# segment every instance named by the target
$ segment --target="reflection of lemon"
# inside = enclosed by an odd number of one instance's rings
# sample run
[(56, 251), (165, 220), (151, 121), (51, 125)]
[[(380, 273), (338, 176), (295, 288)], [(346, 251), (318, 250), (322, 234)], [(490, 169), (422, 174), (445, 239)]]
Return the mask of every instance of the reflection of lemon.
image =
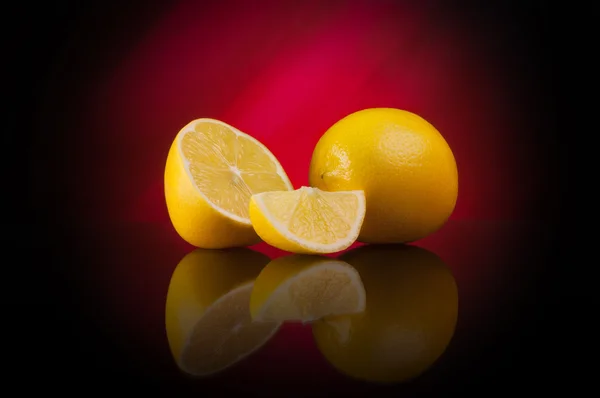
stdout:
[(363, 380), (378, 382), (401, 382), (418, 376), (442, 355), (453, 335), (457, 319), (458, 303), (457, 287), (451, 273), (438, 256), (422, 248), (398, 245), (394, 246), (364, 246), (345, 253), (342, 258), (357, 269), (363, 281), (367, 296), (367, 305), (364, 313), (328, 317), (313, 324), (313, 333), (320, 351), (332, 365), (344, 373)]
[(225, 123), (212, 119), (197, 119), (188, 124), (180, 130), (173, 142), (167, 158), (164, 177), (166, 202), (169, 214), (174, 227), (183, 239), (195, 246), (206, 248), (221, 248), (252, 245), (260, 240), (254, 231), (249, 219), (248, 208), (250, 196), (255, 193), (273, 190), (289, 190), (293, 189), (288, 177), (275, 157), (264, 145), (252, 137)]
[(345, 262), (321, 256), (301, 255), (296, 254), (278, 258), (269, 263), (260, 274), (255, 282), (250, 302), (251, 315), (254, 319), (284, 321), (294, 321), (309, 322), (327, 315), (336, 314), (356, 313), (365, 309), (365, 292), (359, 276), (355, 269)]
[(331, 253), (343, 250), (350, 246), (357, 238), (364, 218), (365, 210), (364, 192), (360, 191), (336, 192), (328, 192), (309, 187), (303, 187), (295, 191), (265, 192), (251, 196), (249, 212), (252, 223), (257, 233), (264, 241), (277, 248), (291, 252), (308, 254), (315, 253)]
[(187, 373), (198, 376), (210, 374), (224, 369), (237, 362), (259, 348), (274, 335), (280, 324), (275, 322), (255, 322), (250, 319), (249, 302), (254, 280), (270, 259), (263, 254), (244, 248), (226, 250), (215, 250), (197, 249), (184, 257), (177, 266), (171, 278), (166, 301), (166, 329), (170, 349), (179, 367)]
[(310, 185), (330, 191), (364, 190), (367, 208), (364, 222), (358, 240), (371, 243), (400, 243), (414, 241), (428, 235), (441, 227), (453, 212), (457, 198), (458, 186), (457, 166), (452, 151), (443, 137), (432, 125), (419, 116), (403, 110), (387, 108), (374, 108), (356, 112), (342, 119), (332, 126), (319, 140), (312, 155), (309, 177)]

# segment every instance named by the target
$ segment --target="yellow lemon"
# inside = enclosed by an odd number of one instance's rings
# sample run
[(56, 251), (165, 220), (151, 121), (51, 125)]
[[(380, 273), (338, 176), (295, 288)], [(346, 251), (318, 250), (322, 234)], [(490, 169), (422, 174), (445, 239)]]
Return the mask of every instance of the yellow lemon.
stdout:
[(294, 253), (312, 254), (317, 253), (331, 253), (343, 250), (356, 241), (365, 215), (365, 200), (363, 191), (329, 192), (309, 187), (303, 187), (293, 191), (275, 191), (256, 194), (251, 197), (249, 209), (250, 219), (255, 230), (264, 241), (277, 248)]
[(341, 372), (358, 379), (375, 382), (390, 383), (407, 381), (420, 375), (432, 365), (444, 352), (453, 336), (457, 320), (458, 306), (458, 295), (456, 283), (450, 271), (438, 256), (431, 252), (418, 247), (397, 245), (363, 246), (345, 253), (341, 258), (357, 269), (365, 286), (367, 304), (364, 313), (327, 317), (312, 324), (313, 334), (319, 349), (328, 361)]
[(222, 248), (251, 245), (260, 241), (253, 229), (249, 218), (248, 207), (251, 194), (272, 190), (293, 190), (292, 185), (277, 159), (264, 145), (254, 138), (221, 121), (205, 118), (192, 121), (180, 130), (173, 142), (167, 157), (164, 178), (166, 204), (171, 221), (178, 234), (189, 243), (197, 247), (206, 248)]
[(311, 159), (309, 177), (310, 185), (327, 191), (364, 190), (367, 204), (366, 216), (358, 240), (369, 243), (404, 243), (420, 239), (436, 231), (447, 221), (454, 209), (458, 193), (458, 174), (454, 155), (446, 141), (434, 126), (420, 116), (404, 110), (389, 108), (374, 108), (358, 111), (343, 118), (326, 131), (316, 145)]
[(196, 249), (184, 257), (174, 270), (167, 293), (165, 319), (168, 343), (176, 363), (185, 373), (195, 376), (204, 376), (224, 370), (254, 352), (268, 341), (278, 330), (280, 323), (253, 321), (250, 316), (249, 303), (254, 281), (262, 269), (270, 260), (267, 256), (246, 248), (217, 250)]
[(295, 254), (277, 258), (269, 263), (261, 272), (255, 282), (250, 300), (250, 311), (253, 319), (265, 321), (291, 321), (310, 322), (328, 315), (354, 313), (363, 311), (365, 307), (365, 291), (360, 277), (354, 268), (342, 261), (322, 256)]

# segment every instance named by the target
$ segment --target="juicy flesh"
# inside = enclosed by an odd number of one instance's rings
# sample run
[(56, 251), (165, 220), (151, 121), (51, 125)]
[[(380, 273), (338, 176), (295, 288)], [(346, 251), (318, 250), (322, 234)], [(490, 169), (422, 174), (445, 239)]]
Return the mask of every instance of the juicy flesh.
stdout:
[(322, 244), (330, 244), (338, 241), (348, 236), (358, 215), (359, 207), (359, 199), (355, 194), (342, 192), (327, 192), (305, 187), (295, 191), (279, 192), (270, 192), (263, 197), (263, 203), (270, 215), (294, 235), (305, 240)]
[(276, 322), (258, 322), (251, 319), (249, 308), (252, 285), (249, 286), (225, 298), (208, 311), (195, 327), (183, 352), (181, 359), (184, 369), (191, 374), (202, 375), (213, 373), (226, 368), (240, 360), (260, 347), (269, 340), (280, 324)]
[(230, 213), (248, 219), (248, 207), (251, 194), (274, 190), (289, 190), (286, 182), (278, 172), (277, 166), (266, 151), (246, 136), (239, 134), (225, 126), (208, 122), (197, 122), (194, 131), (189, 131), (182, 137), (181, 146), (184, 158), (189, 162), (188, 167), (195, 184), (211, 203)]
[(330, 266), (326, 264), (304, 272), (283, 289), (278, 290), (265, 308), (261, 319), (283, 321), (313, 321), (329, 315), (336, 315), (354, 313), (364, 310), (364, 289), (358, 275), (354, 269), (347, 265), (340, 265)]

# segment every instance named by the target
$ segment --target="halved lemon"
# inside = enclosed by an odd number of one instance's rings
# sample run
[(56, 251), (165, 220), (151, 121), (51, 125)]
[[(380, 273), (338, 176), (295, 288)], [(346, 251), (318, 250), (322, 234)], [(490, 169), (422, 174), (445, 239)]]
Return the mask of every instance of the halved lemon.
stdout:
[(197, 249), (185, 256), (176, 267), (173, 273), (167, 293), (165, 319), (168, 343), (176, 363), (183, 372), (195, 376), (207, 376), (226, 369), (252, 354), (267, 342), (277, 332), (280, 322), (263, 322), (251, 320), (249, 304), (254, 281), (262, 269), (269, 260), (267, 256), (246, 248), (235, 248), (222, 250)]
[(275, 190), (293, 190), (292, 184), (277, 159), (265, 145), (249, 135), (226, 123), (214, 119), (204, 118), (193, 120), (181, 129), (172, 143), (166, 162), (164, 178), (166, 204), (171, 221), (178, 234), (189, 243), (197, 247), (208, 248), (222, 248), (251, 245), (260, 241), (251, 224), (248, 211), (251, 194)]
[(255, 281), (250, 300), (250, 312), (253, 319), (257, 321), (273, 321), (280, 322), (289, 321), (310, 322), (329, 315), (358, 313), (365, 309), (365, 291), (358, 272), (350, 265), (342, 261), (322, 256), (294, 254), (277, 258), (269, 263), (261, 272)]
[(253, 195), (250, 200), (249, 212), (252, 225), (259, 236), (270, 245), (283, 250), (295, 253), (313, 254), (318, 253), (334, 253), (347, 248), (356, 241), (365, 215), (365, 198), (363, 190), (330, 192), (308, 187), (302, 187), (293, 191), (279, 191), (265, 192)]

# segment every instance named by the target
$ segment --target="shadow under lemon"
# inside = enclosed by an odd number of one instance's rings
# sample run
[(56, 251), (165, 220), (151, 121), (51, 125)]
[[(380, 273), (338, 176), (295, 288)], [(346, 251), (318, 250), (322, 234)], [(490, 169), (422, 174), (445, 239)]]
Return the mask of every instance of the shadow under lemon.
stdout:
[(280, 257), (272, 261), (264, 268), (256, 279), (250, 300), (250, 311), (253, 319), (257, 320), (283, 322), (311, 322), (329, 315), (354, 313), (363, 311), (365, 307), (365, 291), (358, 272), (346, 262), (333, 258), (317, 255), (293, 254)]
[(274, 336), (280, 326), (280, 322), (261, 322), (252, 320), (249, 309), (250, 295), (256, 278), (262, 269), (271, 259), (265, 255), (247, 248), (220, 250), (197, 249), (189, 253), (179, 262), (172, 275), (167, 293), (165, 318), (167, 337), (171, 352), (179, 368), (186, 373), (193, 376), (208, 376), (228, 368), (254, 352)]
[(408, 381), (422, 374), (443, 354), (454, 334), (458, 312), (458, 292), (454, 277), (449, 269), (437, 255), (423, 248), (407, 245), (367, 245), (346, 252), (340, 258), (357, 269), (366, 290), (366, 309), (361, 313), (326, 317), (312, 324), (313, 336), (321, 353), (339, 371), (354, 378), (379, 383), (398, 383)]

